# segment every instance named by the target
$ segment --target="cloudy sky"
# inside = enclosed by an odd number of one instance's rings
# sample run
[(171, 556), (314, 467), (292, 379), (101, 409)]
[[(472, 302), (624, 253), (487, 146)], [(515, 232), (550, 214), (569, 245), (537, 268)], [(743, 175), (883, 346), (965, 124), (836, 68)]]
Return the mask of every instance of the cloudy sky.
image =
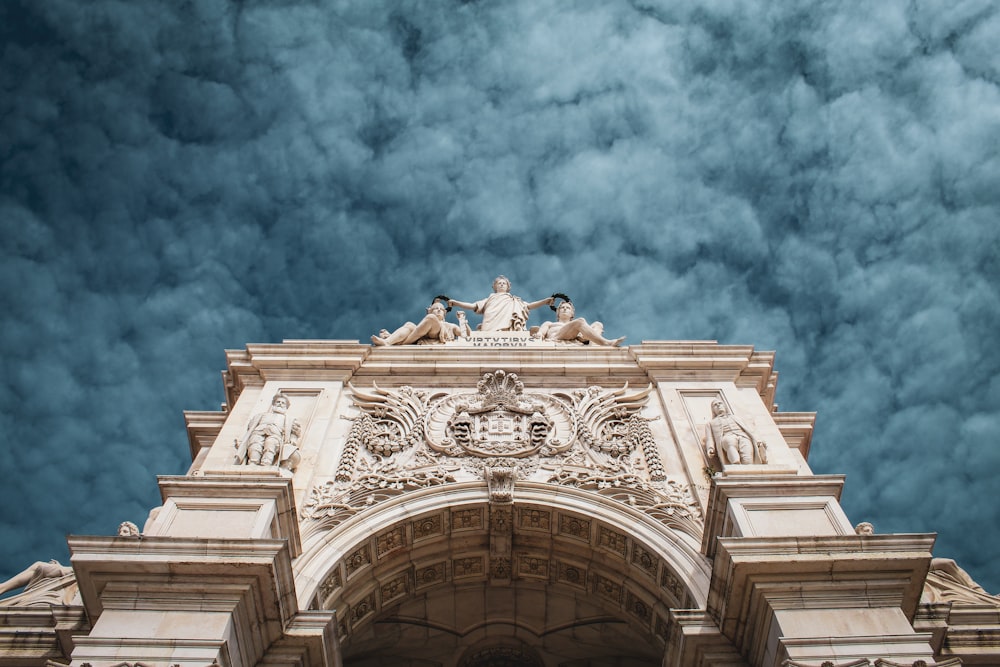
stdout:
[(584, 317), (604, 320), (609, 335), (642, 339), (710, 339), (776, 350), (781, 409), (819, 412), (810, 462), (816, 472), (848, 474), (843, 504), (852, 522), (871, 520), (879, 532), (939, 532), (936, 555), (956, 558), (989, 592), (1000, 593), (1000, 506), (996, 490), (1000, 464), (1000, 13), (994, 0), (881, 0), (874, 2), (703, 0), (424, 2), (357, 0), (7, 0), (0, 5), (0, 423), (7, 442), (0, 463), (0, 578), (51, 556), (66, 561), (65, 534), (111, 534), (122, 519), (141, 523), (159, 499), (154, 474), (182, 474), (190, 460), (181, 411), (219, 408), (224, 349), (291, 338), (358, 339), (416, 317), (436, 293), (468, 301), (484, 297), (496, 272), (511, 276), (516, 293), (532, 299), (568, 292)]

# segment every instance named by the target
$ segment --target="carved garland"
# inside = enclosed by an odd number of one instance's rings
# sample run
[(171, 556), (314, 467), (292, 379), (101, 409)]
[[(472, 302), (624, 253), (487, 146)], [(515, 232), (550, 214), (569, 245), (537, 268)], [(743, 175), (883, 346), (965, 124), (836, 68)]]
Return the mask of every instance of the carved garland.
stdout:
[(362, 445), (363, 439), (362, 433), (366, 427), (366, 422), (371, 422), (371, 417), (363, 412), (357, 419), (355, 419), (348, 435), (335, 476), (336, 481), (341, 482), (349, 482), (352, 477), (358, 452)]

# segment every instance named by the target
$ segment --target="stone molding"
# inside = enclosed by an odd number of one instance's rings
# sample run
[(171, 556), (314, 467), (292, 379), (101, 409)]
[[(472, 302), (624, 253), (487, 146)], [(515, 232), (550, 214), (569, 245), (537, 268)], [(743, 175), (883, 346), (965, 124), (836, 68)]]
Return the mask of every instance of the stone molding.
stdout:
[[(658, 545), (654, 552), (683, 584), (687, 592), (678, 596), (688, 600), (690, 605), (704, 605), (708, 591), (710, 564), (698, 551), (696, 542), (684, 533), (667, 527), (643, 511), (604, 497), (570, 487), (554, 488), (548, 484), (518, 480), (514, 507), (536, 507), (586, 518), (586, 536), (575, 536), (574, 531), (584, 530), (579, 526), (563, 526), (554, 518), (543, 531), (552, 534), (560, 533), (566, 540), (589, 542), (598, 539), (595, 526), (600, 522), (607, 526), (616, 526), (631, 538), (645, 545)], [(371, 526), (389, 527), (428, 517), (441, 512), (476, 506), (485, 507), (489, 502), (487, 485), (481, 481), (457, 483), (447, 486), (416, 490), (404, 496), (390, 499), (367, 511), (352, 516), (328, 531), (306, 538), (303, 554), (296, 563), (299, 601), (302, 608), (314, 604), (314, 598), (334, 567), (349, 555), (349, 547), (373, 539)], [(473, 528), (484, 535), (484, 549), (488, 549), (485, 537), (488, 526), (484, 518)], [(515, 511), (515, 530), (534, 531), (533, 525), (521, 526), (521, 516)], [(417, 528), (421, 535), (431, 535), (422, 528)], [(413, 548), (422, 545), (414, 538)], [(669, 587), (670, 581), (661, 584)]]
[[(231, 665), (256, 665), (272, 644), (285, 637), (299, 613), (288, 547), (285, 540), (226, 540), (144, 537), (140, 541), (104, 537), (69, 536), (72, 563), (81, 580), (81, 597), (91, 623), (98, 624), (103, 614), (114, 611), (133, 612), (183, 613), (190, 620), (201, 614), (229, 614), (231, 631), (218, 639), (183, 639), (150, 635), (150, 628), (124, 626), (122, 637), (96, 636), (77, 638), (73, 659), (103, 659), (120, 653), (121, 647), (131, 644), (151, 650), (159, 645), (165, 653), (187, 645), (194, 656), (225, 656)], [(312, 644), (328, 644), (330, 629), (319, 630), (309, 623), (311, 637), (300, 627), (299, 640)], [(316, 655), (325, 655), (325, 650), (314, 646), (310, 651)], [(319, 659), (314, 665), (328, 664)]]
[(346, 382), (361, 365), (371, 350), (370, 345), (362, 345), (358, 341), (318, 340), (287, 340), (279, 344), (247, 344), (245, 350), (226, 350), (227, 370), (223, 372), (223, 382), (226, 392), (227, 411), (231, 411), (245, 386), (261, 386), (269, 380), (334, 381)]
[[(762, 474), (758, 475), (721, 475), (713, 477), (705, 519), (705, 526), (702, 539), (702, 551), (709, 558), (715, 558), (719, 539), (732, 536), (743, 537), (732, 513), (732, 506), (742, 500), (775, 499), (778, 504), (785, 503), (794, 510), (793, 498), (827, 499), (838, 506), (845, 479), (844, 475), (811, 475), (807, 476)], [(844, 527), (841, 534), (853, 534), (854, 530)]]
[[(707, 609), (725, 636), (756, 665), (763, 659), (775, 611), (786, 609), (833, 609), (898, 608), (911, 622), (916, 612), (923, 581), (929, 568), (934, 535), (904, 535), (746, 538), (721, 538), (715, 559)], [(910, 647), (923, 644), (926, 658), (930, 635), (909, 634), (896, 640)], [(810, 641), (782, 637), (782, 644)], [(851, 642), (850, 638), (836, 641)]]
[(641, 345), (628, 347), (637, 362), (651, 378), (659, 382), (689, 381), (710, 382), (733, 382), (739, 387), (752, 387), (757, 391), (769, 411), (773, 411), (777, 376), (773, 369), (775, 356), (774, 352), (754, 350), (753, 346), (739, 345), (721, 345), (714, 341), (643, 341)]

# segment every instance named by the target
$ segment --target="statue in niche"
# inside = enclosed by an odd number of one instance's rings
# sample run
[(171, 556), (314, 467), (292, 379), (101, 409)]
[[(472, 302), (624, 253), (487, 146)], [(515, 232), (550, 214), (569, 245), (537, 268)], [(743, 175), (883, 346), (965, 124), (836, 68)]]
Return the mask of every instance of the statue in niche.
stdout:
[(713, 416), (708, 425), (706, 436), (706, 447), (709, 458), (714, 457), (717, 451), (723, 463), (732, 465), (739, 464), (745, 465), (754, 463), (755, 453), (760, 463), (767, 464), (766, 443), (757, 439), (741, 420), (730, 414), (724, 402), (717, 398), (711, 402)]
[(583, 318), (574, 318), (575, 308), (571, 301), (565, 300), (556, 308), (557, 322), (546, 322), (541, 325), (534, 337), (541, 340), (587, 343), (608, 346), (620, 346), (626, 336), (611, 340), (603, 337), (603, 323), (597, 322), (590, 324)]
[(470, 309), (474, 312), (483, 316), (483, 320), (478, 329), (482, 331), (524, 331), (530, 310), (554, 303), (555, 296), (529, 303), (510, 293), (511, 286), (509, 279), (502, 275), (495, 278), (493, 285), (493, 293), (487, 298), (471, 303), (464, 302), (452, 299), (447, 300), (449, 307), (454, 306)]
[(6, 581), (0, 584), (0, 595), (24, 586), (26, 592), (38, 587), (44, 581), (63, 577), (73, 572), (71, 567), (63, 566), (56, 560), (51, 560), (47, 563), (38, 561)]
[(457, 337), (465, 337), (469, 335), (470, 329), (464, 312), (460, 311), (457, 315), (459, 321), (458, 325), (450, 323), (445, 320), (446, 310), (445, 306), (436, 301), (427, 308), (425, 317), (417, 324), (407, 322), (391, 333), (383, 329), (378, 336), (372, 336), (371, 341), (375, 346), (444, 343), (452, 341)]
[(984, 595), (989, 595), (964, 569), (960, 567), (954, 559), (934, 557), (931, 561), (929, 573), (934, 573), (946, 581), (968, 589), (976, 593)]
[(234, 462), (239, 465), (244, 463), (261, 466), (271, 466), (277, 464), (282, 468), (294, 472), (301, 458), (298, 449), (298, 442), (301, 435), (301, 426), (297, 420), (291, 418), (286, 414), (290, 404), (289, 398), (280, 392), (274, 395), (270, 409), (265, 413), (260, 413), (252, 417), (242, 440), (237, 440), (235, 444), (237, 449)]

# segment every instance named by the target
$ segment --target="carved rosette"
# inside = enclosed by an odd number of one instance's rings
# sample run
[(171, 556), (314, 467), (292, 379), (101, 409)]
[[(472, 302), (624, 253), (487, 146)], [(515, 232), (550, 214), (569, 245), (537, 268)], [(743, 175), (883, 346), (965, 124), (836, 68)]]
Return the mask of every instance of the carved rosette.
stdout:
[(484, 375), (478, 384), (476, 394), (461, 394), (445, 397), (430, 405), (425, 414), (423, 425), (428, 446), (436, 452), (453, 456), (493, 457), (498, 456), (520, 458), (536, 455), (552, 456), (568, 450), (576, 439), (577, 423), (573, 410), (562, 400), (546, 394), (525, 394), (518, 376), (500, 370)]

